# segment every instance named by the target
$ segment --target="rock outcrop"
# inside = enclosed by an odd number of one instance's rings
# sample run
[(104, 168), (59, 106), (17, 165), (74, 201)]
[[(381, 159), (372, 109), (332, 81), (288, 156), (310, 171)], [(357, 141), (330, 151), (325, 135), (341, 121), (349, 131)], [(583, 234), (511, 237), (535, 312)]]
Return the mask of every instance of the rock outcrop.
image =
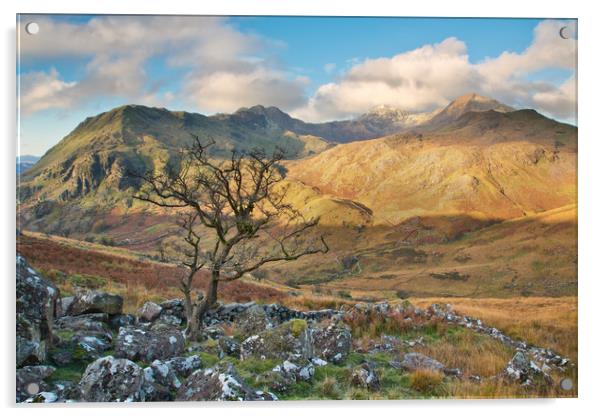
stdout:
[(160, 360), (172, 358), (181, 355), (184, 350), (184, 337), (179, 329), (172, 328), (157, 330), (151, 330), (140, 327), (121, 327), (115, 345), (115, 356), (136, 361), (151, 362), (158, 359)]
[(34, 270), (28, 264), (21, 256), (17, 256), (16, 263), (16, 353), (17, 367), (34, 364), (41, 363), (45, 360), (48, 348), (52, 341), (53, 322), (57, 314), (59, 295), (59, 291), (53, 283), (42, 277)]
[(67, 311), (66, 312), (67, 315), (80, 315), (94, 313), (105, 313), (111, 315), (121, 314), (123, 306), (123, 299), (121, 296), (99, 291), (89, 291), (76, 294)]
[(135, 363), (127, 359), (114, 358), (113, 356), (107, 356), (96, 360), (87, 367), (78, 386), (80, 390), (82, 400), (90, 402), (124, 402), (139, 401), (144, 399), (144, 394), (142, 388), (144, 380), (143, 370)]

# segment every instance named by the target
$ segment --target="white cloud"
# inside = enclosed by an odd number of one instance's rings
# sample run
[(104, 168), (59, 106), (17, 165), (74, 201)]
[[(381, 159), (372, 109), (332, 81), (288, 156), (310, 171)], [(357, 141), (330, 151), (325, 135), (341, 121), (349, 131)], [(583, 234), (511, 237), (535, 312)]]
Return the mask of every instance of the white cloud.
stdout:
[[(61, 81), (58, 73), (38, 74), (44, 93), (35, 92), (37, 99), (35, 105), (30, 99), (22, 100), (22, 111), (28, 113), (51, 108), (66, 108), (93, 97), (120, 97), (139, 103), (153, 103), (165, 97), (155, 93), (156, 86), (151, 83), (146, 68), (150, 59), (157, 57), (173, 68), (183, 70), (185, 74), (183, 88), (178, 94), (184, 104), (199, 105), (198, 109), (207, 112), (234, 110), (253, 99), (260, 99), (288, 109), (302, 104), (304, 82), (288, 76), (283, 70), (273, 69), (270, 53), (282, 47), (281, 43), (242, 33), (230, 26), (224, 18), (168, 16), (152, 17), (130, 16), (101, 16), (82, 24), (57, 21), (45, 16), (35, 16), (40, 28), (40, 34), (36, 36), (21, 35), (20, 51), (23, 60), (36, 59), (76, 58), (87, 60), (85, 75), (76, 82)], [(29, 84), (23, 87), (23, 94), (27, 96), (34, 94)], [(240, 94), (241, 102), (236, 104), (236, 93)]]
[(350, 117), (366, 111), (379, 104), (395, 105), (410, 111), (427, 111), (445, 105), (451, 100), (468, 92), (475, 92), (492, 97), (515, 107), (534, 107), (550, 115), (564, 120), (573, 121), (575, 117), (575, 83), (573, 77), (560, 87), (544, 82), (533, 82), (528, 79), (531, 74), (551, 68), (575, 71), (577, 41), (573, 39), (562, 39), (559, 35), (560, 28), (567, 25), (575, 32), (574, 23), (554, 20), (541, 22), (535, 29), (533, 43), (521, 53), (505, 52), (498, 56), (473, 65), (469, 60), (466, 44), (455, 38), (449, 38), (437, 44), (424, 46), (389, 58), (369, 59), (353, 63), (352, 67), (337, 81), (320, 86), (307, 104), (294, 110), (293, 114), (305, 120), (320, 121)]
[[(86, 62), (84, 75), (76, 80), (66, 80), (55, 70), (23, 74), (21, 81), (21, 110), (27, 113), (53, 108), (70, 108), (94, 97), (121, 97), (133, 102), (162, 106), (175, 101), (203, 112), (231, 112), (242, 106), (258, 104), (275, 105), (305, 120), (318, 121), (352, 117), (380, 104), (395, 105), (411, 111), (427, 111), (444, 105), (458, 96), (473, 91), (517, 107), (532, 107), (554, 117), (570, 121), (575, 118), (576, 96), (574, 75), (559, 86), (549, 82), (533, 81), (541, 78), (533, 74), (553, 68), (575, 72), (577, 41), (559, 38), (561, 26), (568, 26), (575, 32), (573, 21), (550, 20), (541, 22), (535, 29), (532, 44), (522, 52), (506, 52), (478, 63), (470, 62), (466, 43), (453, 37), (390, 57), (363, 60), (355, 58), (347, 62), (348, 68), (333, 81), (319, 86), (308, 100), (305, 90), (311, 83), (308, 79), (294, 76), (281, 65), (277, 56), (283, 45), (279, 42), (240, 32), (222, 17), (147, 16), (101, 16), (84, 23), (57, 21), (45, 16), (35, 16), (41, 30), (37, 36), (20, 36), (22, 61), (70, 58)], [(175, 71), (163, 75), (173, 77), (176, 72), (182, 84), (166, 93), (159, 86), (173, 80), (150, 77), (148, 64), (154, 57)], [(326, 73), (334, 73), (338, 66), (328, 62), (323, 68)]]
[(183, 88), (192, 94), (190, 98), (201, 108), (210, 108), (214, 111), (231, 112), (243, 106), (252, 106), (258, 104), (271, 105), (286, 109), (298, 107), (304, 103), (303, 91), (308, 82), (305, 78), (290, 79), (280, 72), (260, 67), (250, 71), (240, 72), (240, 73), (224, 71), (210, 73), (206, 75), (192, 75)]
[(76, 82), (65, 82), (59, 79), (58, 73), (55, 69), (51, 69), (49, 73), (41, 72), (31, 72), (20, 77), (20, 109), (26, 113), (44, 110), (51, 108), (69, 108), (73, 103), (69, 93), (76, 87)]

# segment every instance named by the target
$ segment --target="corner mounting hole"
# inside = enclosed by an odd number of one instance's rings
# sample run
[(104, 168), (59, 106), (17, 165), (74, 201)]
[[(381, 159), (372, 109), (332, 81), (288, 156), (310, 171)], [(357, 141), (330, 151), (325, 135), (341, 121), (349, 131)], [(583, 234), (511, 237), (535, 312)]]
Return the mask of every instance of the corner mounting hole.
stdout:
[(28, 34), (32, 35), (36, 35), (39, 31), (39, 25), (35, 22), (30, 22), (26, 24), (25, 29)]

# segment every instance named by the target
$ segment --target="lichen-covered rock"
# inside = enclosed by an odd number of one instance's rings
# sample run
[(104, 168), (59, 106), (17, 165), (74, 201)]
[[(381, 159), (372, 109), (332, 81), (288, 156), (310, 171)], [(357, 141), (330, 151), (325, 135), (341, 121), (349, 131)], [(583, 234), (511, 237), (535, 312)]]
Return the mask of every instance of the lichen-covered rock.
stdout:
[(21, 256), (17, 256), (16, 261), (16, 355), (17, 367), (40, 363), (45, 360), (48, 346), (52, 341), (53, 322), (58, 308), (59, 291), (53, 283), (43, 278), (34, 271)]
[(180, 386), (176, 396), (176, 400), (183, 401), (226, 401), (261, 400), (274, 400), (277, 398), (272, 394), (253, 390), (243, 382), (236, 372), (231, 363), (222, 363), (212, 368), (197, 370)]
[(158, 318), (153, 321), (152, 326), (153, 328), (164, 327), (178, 327), (182, 324), (182, 320), (178, 317), (174, 315), (166, 314), (160, 314)]
[(380, 382), (378, 377), (374, 370), (373, 366), (367, 363), (363, 363), (354, 369), (352, 373), (351, 380), (351, 384), (357, 387), (363, 388), (372, 391), (378, 391), (380, 388)]
[(89, 361), (97, 358), (112, 347), (112, 336), (110, 332), (82, 332), (74, 335), (71, 342), (74, 347), (73, 349), (75, 358), (82, 361)]
[(83, 401), (94, 402), (123, 402), (140, 401), (144, 400), (142, 386), (144, 379), (143, 370), (135, 363), (127, 359), (121, 359), (108, 356), (96, 360), (87, 367), (78, 385), (81, 393), (81, 397)]
[(161, 316), (172, 316), (179, 319), (182, 323), (186, 322), (186, 318), (185, 309), (184, 303), (182, 299), (173, 299), (162, 302), (158, 305), (162, 308)]
[(110, 329), (107, 323), (109, 320), (108, 314), (104, 313), (92, 313), (94, 314), (89, 314), (77, 316), (65, 316), (56, 320), (55, 324), (55, 328), (61, 330), (82, 331), (105, 332), (110, 333)]
[(123, 299), (121, 296), (99, 291), (90, 291), (88, 292), (80, 292), (75, 295), (72, 303), (67, 311), (67, 315), (78, 315), (94, 313), (105, 313), (110, 315), (121, 314), (123, 305)]
[(195, 355), (185, 357), (175, 357), (162, 362), (171, 367), (175, 372), (178, 377), (183, 378), (187, 378), (193, 372), (201, 368), (202, 366), (202, 362), (200, 358)]
[(167, 363), (156, 359), (151, 365), (143, 370), (144, 376), (144, 380), (142, 386), (145, 401), (170, 401), (174, 399), (177, 390), (181, 384), (174, 369)]
[(141, 320), (147, 322), (151, 322), (158, 318), (162, 311), (162, 307), (155, 303), (151, 301), (146, 301), (143, 305), (138, 311)]
[(300, 381), (310, 381), (313, 377), (315, 373), (315, 368), (312, 362), (305, 358), (298, 356), (291, 356), (281, 364), (278, 365), (272, 369), (272, 372), (282, 373), (285, 377), (290, 378), (295, 382)]
[(30, 397), (25, 400), (25, 403), (52, 403), (57, 402), (58, 398), (57, 394), (53, 392), (48, 392), (44, 391), (36, 394), (34, 396)]
[(350, 330), (344, 323), (339, 320), (332, 320), (328, 322), (321, 323), (311, 330), (311, 342), (313, 353), (312, 357), (318, 357), (335, 364), (343, 362), (350, 353), (352, 345), (352, 338)]
[(151, 330), (135, 327), (121, 327), (115, 345), (115, 356), (132, 360), (139, 360), (145, 362), (151, 362), (158, 359), (167, 359), (181, 355), (184, 350), (184, 345), (185, 341), (181, 331), (172, 328), (159, 330)]
[(443, 364), (438, 361), (434, 359), (419, 353), (412, 352), (405, 354), (403, 359), (400, 364), (401, 368), (407, 371), (413, 372), (420, 369), (425, 369), (433, 371), (439, 371), (443, 372), (445, 368)]
[(137, 320), (136, 316), (129, 314), (119, 314), (109, 317), (109, 325), (112, 330), (117, 330), (121, 327), (126, 326), (131, 326), (135, 325)]
[(36, 366), (27, 366), (16, 370), (16, 398), (17, 402), (21, 402), (47, 388), (47, 386), (43, 381), (51, 375), (55, 371), (54, 367), (43, 365)]
[(301, 356), (307, 358), (311, 358), (311, 340), (306, 320), (291, 320), (280, 325), (274, 328), (263, 331), (244, 340), (241, 346), (241, 358), (244, 359), (249, 357), (277, 359), (286, 359), (291, 355)]
[(526, 354), (518, 350), (509, 363), (508, 363), (505, 374), (508, 379), (518, 382), (526, 386), (532, 386), (539, 383), (549, 384), (553, 383), (551, 377), (537, 365), (534, 361), (530, 360)]
[(228, 356), (236, 357), (240, 357), (241, 351), (241, 344), (237, 340), (232, 337), (228, 336), (220, 337), (218, 341), (221, 350)]
[(258, 305), (253, 305), (234, 317), (234, 322), (238, 331), (244, 334), (256, 334), (265, 330), (273, 326), (264, 309)]

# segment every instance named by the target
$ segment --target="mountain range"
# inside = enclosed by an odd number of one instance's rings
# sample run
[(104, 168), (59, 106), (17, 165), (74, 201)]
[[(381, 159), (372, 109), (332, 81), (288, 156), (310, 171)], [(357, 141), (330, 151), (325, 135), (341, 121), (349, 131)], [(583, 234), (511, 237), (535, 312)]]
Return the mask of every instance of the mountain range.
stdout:
[[(210, 116), (135, 105), (123, 106), (85, 120), (19, 177), (19, 223), (27, 230), (66, 235), (79, 239), (108, 236), (119, 245), (147, 252), (156, 252), (158, 244), (178, 233), (169, 211), (153, 208), (131, 198), (139, 185), (127, 172), (131, 170), (162, 169), (194, 135), (214, 139), (213, 157), (222, 158), (234, 149), (245, 150), (258, 147), (270, 152), (278, 147), (286, 151), (285, 167), (289, 201), (308, 217), (321, 216), (320, 225), (332, 236), (332, 253), (377, 253), (385, 257), (374, 264), (372, 273), (389, 269), (399, 273), (399, 259), (388, 255), (390, 245), (407, 244), (417, 247), (427, 244), (445, 244), (433, 248), (434, 252), (450, 251), (450, 243), (468, 233), (489, 230), (493, 224), (503, 223), (518, 236), (530, 230), (542, 230), (541, 222), (553, 218), (563, 224), (539, 245), (542, 250), (561, 250), (569, 257), (573, 254), (576, 194), (577, 128), (548, 118), (531, 109), (516, 110), (497, 101), (470, 93), (431, 113), (411, 114), (395, 107), (380, 106), (354, 119), (321, 123), (307, 123), (272, 107), (242, 108), (233, 113)], [(331, 257), (309, 264), (299, 262), (294, 275), (309, 280), (335, 271)], [(489, 273), (505, 273), (509, 259), (502, 257), (499, 264), (486, 259), (476, 268), (485, 282)], [(563, 279), (572, 282), (574, 272), (569, 262), (562, 265)], [(525, 276), (532, 277), (526, 264)], [(390, 284), (400, 286), (395, 278)], [(509, 247), (520, 247), (508, 241)]]

